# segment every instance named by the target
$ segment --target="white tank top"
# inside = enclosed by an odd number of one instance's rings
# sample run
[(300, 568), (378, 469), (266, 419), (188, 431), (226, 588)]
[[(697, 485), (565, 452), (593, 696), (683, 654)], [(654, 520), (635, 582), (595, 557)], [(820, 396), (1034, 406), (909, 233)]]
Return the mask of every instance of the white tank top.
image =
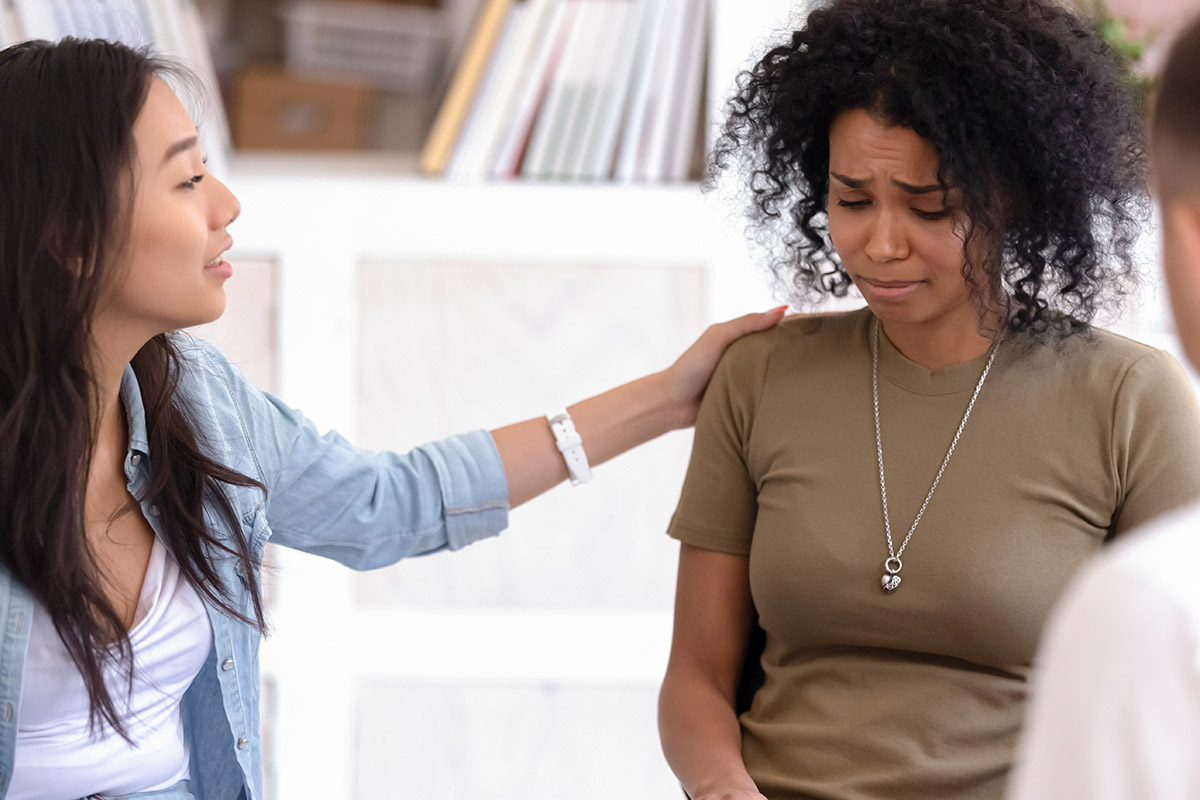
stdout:
[(24, 666), (13, 779), (6, 799), (24, 800), (83, 797), (95, 793), (120, 795), (166, 788), (189, 777), (189, 753), (182, 726), (179, 703), (207, 658), (212, 645), (212, 632), (205, 608), (196, 592), (183, 578), (175, 560), (155, 538), (130, 636), (135, 667), (133, 693), (129, 697), (121, 670), (106, 670), (106, 684), (134, 743), (133, 747), (106, 725), (98, 728), (99, 739), (91, 737), (88, 725), (89, 703), (83, 680), (57, 634), (46, 610), (35, 603), (28, 653)]

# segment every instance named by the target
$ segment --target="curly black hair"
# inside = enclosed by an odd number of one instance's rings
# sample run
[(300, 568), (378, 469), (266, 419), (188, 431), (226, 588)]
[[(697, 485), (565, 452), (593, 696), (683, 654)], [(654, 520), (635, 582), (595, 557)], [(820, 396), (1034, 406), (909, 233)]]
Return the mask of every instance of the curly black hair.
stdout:
[[(962, 191), (963, 211), (970, 222), (963, 273), (977, 302), (998, 288), (1007, 291), (1013, 331), (1040, 331), (1063, 319), (1087, 323), (1108, 303), (1115, 305), (1137, 271), (1132, 251), (1146, 213), (1146, 148), (1138, 101), (1121, 78), (1125, 66), (1083, 18), (1049, 0), (831, 0), (810, 13), (805, 26), (741, 74), (710, 161), (709, 187), (735, 166), (749, 195), (751, 228), (760, 243), (773, 247), (770, 269), (798, 302), (845, 295), (852, 284), (828, 238), (829, 128), (839, 112), (866, 109), (887, 123), (910, 128), (933, 145), (939, 157), (939, 183)], [(972, 265), (970, 253), (987, 264)]]

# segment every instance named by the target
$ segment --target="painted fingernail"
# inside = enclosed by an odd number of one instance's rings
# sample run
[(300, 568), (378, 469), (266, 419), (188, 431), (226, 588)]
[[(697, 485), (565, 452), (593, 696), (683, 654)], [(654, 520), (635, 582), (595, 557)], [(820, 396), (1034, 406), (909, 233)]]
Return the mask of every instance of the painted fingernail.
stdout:
[(781, 314), (788, 309), (788, 305), (785, 304), (773, 309), (767, 313), (774, 314)]

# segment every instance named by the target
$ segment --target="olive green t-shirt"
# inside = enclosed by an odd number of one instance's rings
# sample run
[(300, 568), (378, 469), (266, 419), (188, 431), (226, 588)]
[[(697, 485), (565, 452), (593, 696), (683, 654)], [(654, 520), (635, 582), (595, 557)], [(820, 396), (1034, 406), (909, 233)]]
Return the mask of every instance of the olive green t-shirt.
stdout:
[[(1182, 368), (1164, 352), (1100, 330), (1044, 345), (1016, 335), (1004, 341), (938, 488), (903, 555), (902, 584), (890, 595), (880, 587), (888, 552), (882, 517), (872, 402), (869, 310), (792, 321), (735, 343), (722, 361), (702, 403), (687, 479), (669, 533), (694, 546), (748, 556), (751, 591), (767, 639), (762, 659), (765, 683), (741, 718), (744, 762), (761, 790), (771, 800), (807, 798), (917, 800), (1000, 797), (1022, 715), (1029, 666), (1046, 616), (1073, 570), (1107, 538), (1200, 496), (1200, 406)], [(987, 359), (931, 371), (903, 357), (880, 332), (879, 408), (893, 540), (898, 548), (933, 482)]]

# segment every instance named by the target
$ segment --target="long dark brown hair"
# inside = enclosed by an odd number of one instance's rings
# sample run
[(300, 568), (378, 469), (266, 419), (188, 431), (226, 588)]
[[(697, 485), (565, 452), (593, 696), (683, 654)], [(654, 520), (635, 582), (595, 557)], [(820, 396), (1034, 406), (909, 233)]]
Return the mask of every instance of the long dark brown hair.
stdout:
[[(83, 678), (90, 700), (90, 722), (93, 732), (105, 722), (126, 739), (130, 738), (103, 675), (106, 665), (117, 664), (133, 687), (133, 661), (127, 631), (104, 591), (103, 577), (84, 530), (85, 496), (99, 401), (91, 367), (93, 314), (102, 291), (119, 277), (130, 224), (135, 148), (132, 130), (155, 76), (187, 74), (178, 66), (117, 43), (68, 39), (56, 43), (28, 42), (0, 51), (0, 562), (44, 607)], [(143, 345), (132, 362), (145, 406), (149, 443), (149, 480), (139, 501), (151, 500), (160, 510), (161, 533), (188, 583), (221, 611), (265, 631), (265, 619), (257, 580), (245, 581), (253, 616), (248, 615), (241, 592), (223, 583), (215, 563), (233, 557), (250, 577), (258, 574), (258, 563), (225, 490), (230, 485), (261, 487), (256, 481), (215, 461), (202, 451), (191, 415), (176, 392), (182, 363), (169, 335), (163, 334)], [(203, 511), (211, 503), (234, 535), (224, 542), (209, 530)]]

